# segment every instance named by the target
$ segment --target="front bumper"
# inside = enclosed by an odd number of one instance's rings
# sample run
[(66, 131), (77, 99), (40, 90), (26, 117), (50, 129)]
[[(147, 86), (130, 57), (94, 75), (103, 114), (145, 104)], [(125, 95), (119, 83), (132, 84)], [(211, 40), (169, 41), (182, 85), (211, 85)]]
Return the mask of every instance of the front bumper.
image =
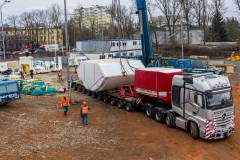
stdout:
[(234, 133), (234, 128), (230, 127), (225, 127), (227, 128), (221, 128), (215, 129), (215, 132), (209, 137), (208, 138), (205, 134), (205, 129), (200, 130), (200, 137), (203, 139), (208, 140), (212, 140), (223, 139), (228, 137)]

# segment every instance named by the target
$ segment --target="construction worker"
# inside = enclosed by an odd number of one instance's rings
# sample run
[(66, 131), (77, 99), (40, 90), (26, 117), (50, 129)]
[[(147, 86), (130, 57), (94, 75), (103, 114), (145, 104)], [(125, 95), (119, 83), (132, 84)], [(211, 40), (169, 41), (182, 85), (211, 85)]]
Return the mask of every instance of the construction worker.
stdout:
[(67, 116), (68, 108), (70, 104), (69, 101), (65, 95), (61, 100), (61, 106), (63, 107), (64, 115)]
[(34, 76), (34, 73), (32, 69), (30, 71), (30, 76), (32, 80)]
[(88, 116), (89, 108), (86, 101), (84, 101), (81, 107), (80, 113), (81, 117), (83, 126), (84, 124), (87, 125), (88, 125)]
[(63, 82), (63, 71), (61, 70), (59, 71), (58, 72), (58, 76), (59, 82)]

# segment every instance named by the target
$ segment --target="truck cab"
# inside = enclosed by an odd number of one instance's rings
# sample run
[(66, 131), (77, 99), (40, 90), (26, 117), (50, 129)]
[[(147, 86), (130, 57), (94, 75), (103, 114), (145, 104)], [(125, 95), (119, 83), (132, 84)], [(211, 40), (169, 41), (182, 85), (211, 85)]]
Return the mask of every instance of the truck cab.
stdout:
[[(174, 119), (175, 125), (181, 128), (190, 132), (193, 138), (201, 138), (210, 140), (211, 139), (221, 139), (230, 136), (233, 132), (235, 127), (234, 116), (235, 111), (233, 102), (231, 85), (227, 77), (223, 75), (216, 75), (211, 73), (209, 74), (203, 74), (188, 76), (184, 76), (178, 75), (174, 76), (172, 86), (172, 115), (174, 115)], [(166, 124), (171, 123), (171, 116), (166, 116)]]
[(20, 91), (17, 81), (0, 81), (0, 105), (4, 105), (9, 103), (14, 100), (20, 99), (21, 95), (20, 97)]

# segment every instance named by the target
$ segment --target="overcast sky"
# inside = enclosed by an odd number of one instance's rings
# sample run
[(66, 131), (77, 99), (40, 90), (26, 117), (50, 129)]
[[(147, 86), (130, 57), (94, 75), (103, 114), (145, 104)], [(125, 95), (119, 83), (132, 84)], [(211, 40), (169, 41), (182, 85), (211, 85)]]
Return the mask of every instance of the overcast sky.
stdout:
[[(3, 7), (3, 10), (4, 18), (5, 16), (14, 14), (18, 15), (25, 11), (29, 11), (33, 9), (40, 9), (47, 8), (52, 5), (50, 4), (56, 3), (60, 4), (63, 8), (63, 0), (11, 0), (11, 3), (10, 3)], [(71, 11), (79, 5), (77, 4), (82, 4), (82, 6), (87, 7), (97, 4), (100, 5), (107, 5), (111, 4), (112, 0), (67, 0), (68, 9), (71, 14), (73, 12)], [(226, 16), (229, 17), (233, 16), (237, 16), (237, 12), (233, 3), (233, 0), (225, 0), (225, 4), (227, 11), (227, 12)], [(131, 0), (121, 0), (121, 3), (124, 4), (129, 5)], [(0, 0), (0, 2), (2, 1), (4, 0)]]

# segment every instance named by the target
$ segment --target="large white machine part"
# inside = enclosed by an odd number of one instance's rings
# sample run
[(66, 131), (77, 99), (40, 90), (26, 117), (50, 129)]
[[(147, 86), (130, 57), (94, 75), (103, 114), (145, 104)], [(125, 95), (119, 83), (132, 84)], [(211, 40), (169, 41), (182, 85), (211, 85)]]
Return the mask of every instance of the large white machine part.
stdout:
[(79, 65), (78, 70), (77, 69), (79, 79), (82, 81), (85, 88), (91, 91), (98, 92), (117, 88), (122, 85), (126, 85), (134, 83), (134, 81), (135, 69), (144, 68), (144, 66), (140, 60), (136, 60), (116, 59), (106, 59), (102, 60), (92, 60), (84, 61)]

